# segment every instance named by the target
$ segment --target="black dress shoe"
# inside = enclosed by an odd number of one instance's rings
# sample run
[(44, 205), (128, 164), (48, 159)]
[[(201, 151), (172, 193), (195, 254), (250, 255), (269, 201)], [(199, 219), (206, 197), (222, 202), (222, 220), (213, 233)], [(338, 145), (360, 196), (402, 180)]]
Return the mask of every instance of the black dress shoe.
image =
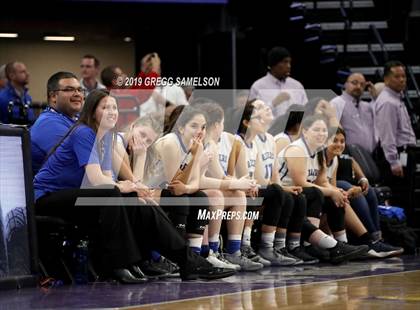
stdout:
[(138, 284), (147, 282), (149, 280), (146, 278), (138, 278), (133, 275), (128, 269), (117, 269), (113, 270), (113, 277), (120, 282), (126, 284)]
[(168, 273), (168, 277), (179, 277), (180, 275), (180, 269), (178, 265), (166, 258), (162, 256), (161, 256), (158, 262), (154, 261), (153, 260), (153, 264), (160, 267), (160, 268), (164, 270)]
[(237, 272), (233, 269), (217, 268), (212, 266), (208, 261), (201, 257), (197, 255), (194, 261), (187, 264), (185, 268), (180, 270), (181, 279), (184, 281), (200, 279), (212, 280), (217, 279), (228, 277), (233, 275)]
[(135, 266), (139, 269), (140, 269), (145, 276), (152, 278), (164, 278), (170, 275), (169, 274), (169, 273), (156, 264), (155, 264), (150, 260), (148, 261), (144, 261), (140, 263), (140, 268), (139, 267)]

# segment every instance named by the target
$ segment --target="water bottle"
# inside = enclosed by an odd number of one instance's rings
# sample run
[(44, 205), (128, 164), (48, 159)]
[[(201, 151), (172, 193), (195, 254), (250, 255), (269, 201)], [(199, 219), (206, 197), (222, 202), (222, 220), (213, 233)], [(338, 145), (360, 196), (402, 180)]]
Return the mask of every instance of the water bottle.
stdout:
[(73, 260), (75, 264), (74, 276), (76, 285), (77, 284), (87, 284), (88, 282), (88, 241), (84, 240), (80, 240), (76, 247), (73, 257)]

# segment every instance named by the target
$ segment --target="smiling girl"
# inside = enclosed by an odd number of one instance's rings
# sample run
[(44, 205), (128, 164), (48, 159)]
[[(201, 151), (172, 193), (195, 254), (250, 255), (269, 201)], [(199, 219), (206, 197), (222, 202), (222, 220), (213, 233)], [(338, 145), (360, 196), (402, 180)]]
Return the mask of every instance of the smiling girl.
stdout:
[[(376, 194), (373, 188), (369, 186), (369, 183), (358, 163), (352, 158), (347, 155), (343, 156), (346, 140), (346, 134), (342, 128), (338, 128), (336, 133), (333, 138), (333, 142), (329, 145), (325, 152), (329, 178), (333, 184), (346, 191), (349, 198), (351, 207), (356, 213), (355, 217), (359, 217), (363, 225), (363, 230), (358, 234), (355, 232), (359, 238), (359, 242), (368, 244), (370, 248), (368, 254), (372, 257), (382, 258), (397, 255), (403, 252), (402, 248), (395, 247), (383, 242), (379, 222), (378, 203)], [(345, 180), (353, 181), (351, 183)], [(339, 175), (336, 171), (340, 171)]]
[[(331, 261), (335, 263), (354, 258), (367, 251), (367, 246), (362, 246), (358, 247), (347, 245), (347, 240), (344, 223), (344, 207), (347, 200), (346, 194), (341, 190), (337, 189), (328, 182), (324, 158), (322, 150), (326, 143), (328, 135), (328, 121), (321, 115), (313, 115), (305, 118), (302, 123), (302, 137), (290, 144), (279, 153), (280, 171), (280, 179), (284, 185), (294, 185), (301, 186), (308, 202), (307, 211), (307, 216), (309, 221), (304, 222), (303, 231), (305, 241), (308, 241), (320, 248), (327, 249)], [(328, 236), (318, 229), (320, 221), (320, 217), (321, 213), (326, 213), (329, 226), (333, 234), (337, 241)]]

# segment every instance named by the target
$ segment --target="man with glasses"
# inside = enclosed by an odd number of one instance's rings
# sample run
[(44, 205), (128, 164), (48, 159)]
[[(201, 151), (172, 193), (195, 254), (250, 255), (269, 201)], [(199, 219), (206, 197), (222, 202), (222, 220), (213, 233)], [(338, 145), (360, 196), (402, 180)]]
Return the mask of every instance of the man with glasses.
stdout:
[(9, 62), (5, 67), (5, 74), (8, 81), (7, 86), (0, 91), (0, 123), (9, 124), (7, 123), (26, 125), (32, 124), (36, 118), (34, 113), (31, 107), (32, 99), (28, 92), (28, 88), (26, 87), (29, 81), (29, 73), (25, 65), (21, 62), (17, 61)]
[(48, 107), (39, 117), (31, 128), (31, 140), (32, 162), (34, 176), (41, 167), (50, 151), (60, 140), (67, 132), (71, 126), (75, 123), (84, 103), (85, 93), (77, 78), (73, 73), (67, 72), (57, 72), (50, 77), (47, 83), (47, 89)]
[(82, 79), (80, 81), (81, 86), (86, 92), (86, 97), (93, 89), (103, 89), (107, 88), (96, 79), (99, 74), (100, 61), (93, 55), (87, 55), (83, 56), (80, 67), (81, 67), (81, 75)]
[(349, 75), (345, 84), (345, 88), (341, 96), (336, 97), (330, 102), (336, 109), (337, 118), (346, 133), (348, 144), (356, 144), (372, 153), (376, 147), (377, 141), (375, 135), (374, 116), (375, 118), (374, 105), (374, 101), (369, 102), (360, 100), (366, 87), (371, 91), (375, 90), (371, 82), (366, 82), (364, 75), (359, 73), (354, 73)]

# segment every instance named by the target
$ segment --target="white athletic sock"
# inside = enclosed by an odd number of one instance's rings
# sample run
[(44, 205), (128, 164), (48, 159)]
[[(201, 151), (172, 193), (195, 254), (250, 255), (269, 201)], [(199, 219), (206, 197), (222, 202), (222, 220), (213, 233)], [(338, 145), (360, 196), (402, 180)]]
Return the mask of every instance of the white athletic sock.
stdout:
[(327, 249), (335, 247), (337, 243), (337, 241), (333, 238), (331, 236), (325, 235), (319, 240), (318, 245), (320, 248)]
[(194, 248), (201, 248), (203, 237), (190, 237), (192, 238), (188, 238), (188, 241), (189, 247)]
[(286, 233), (281, 232), (276, 232), (275, 234), (274, 245), (277, 250), (277, 248), (280, 249), (285, 248), (286, 244)]
[(333, 237), (338, 241), (344, 242), (346, 243), (348, 242), (346, 233), (344, 233), (346, 232), (342, 233), (339, 235)]
[(271, 232), (273, 233), (262, 233), (261, 235), (261, 239), (260, 246), (263, 248), (273, 248), (274, 242), (275, 232)]

